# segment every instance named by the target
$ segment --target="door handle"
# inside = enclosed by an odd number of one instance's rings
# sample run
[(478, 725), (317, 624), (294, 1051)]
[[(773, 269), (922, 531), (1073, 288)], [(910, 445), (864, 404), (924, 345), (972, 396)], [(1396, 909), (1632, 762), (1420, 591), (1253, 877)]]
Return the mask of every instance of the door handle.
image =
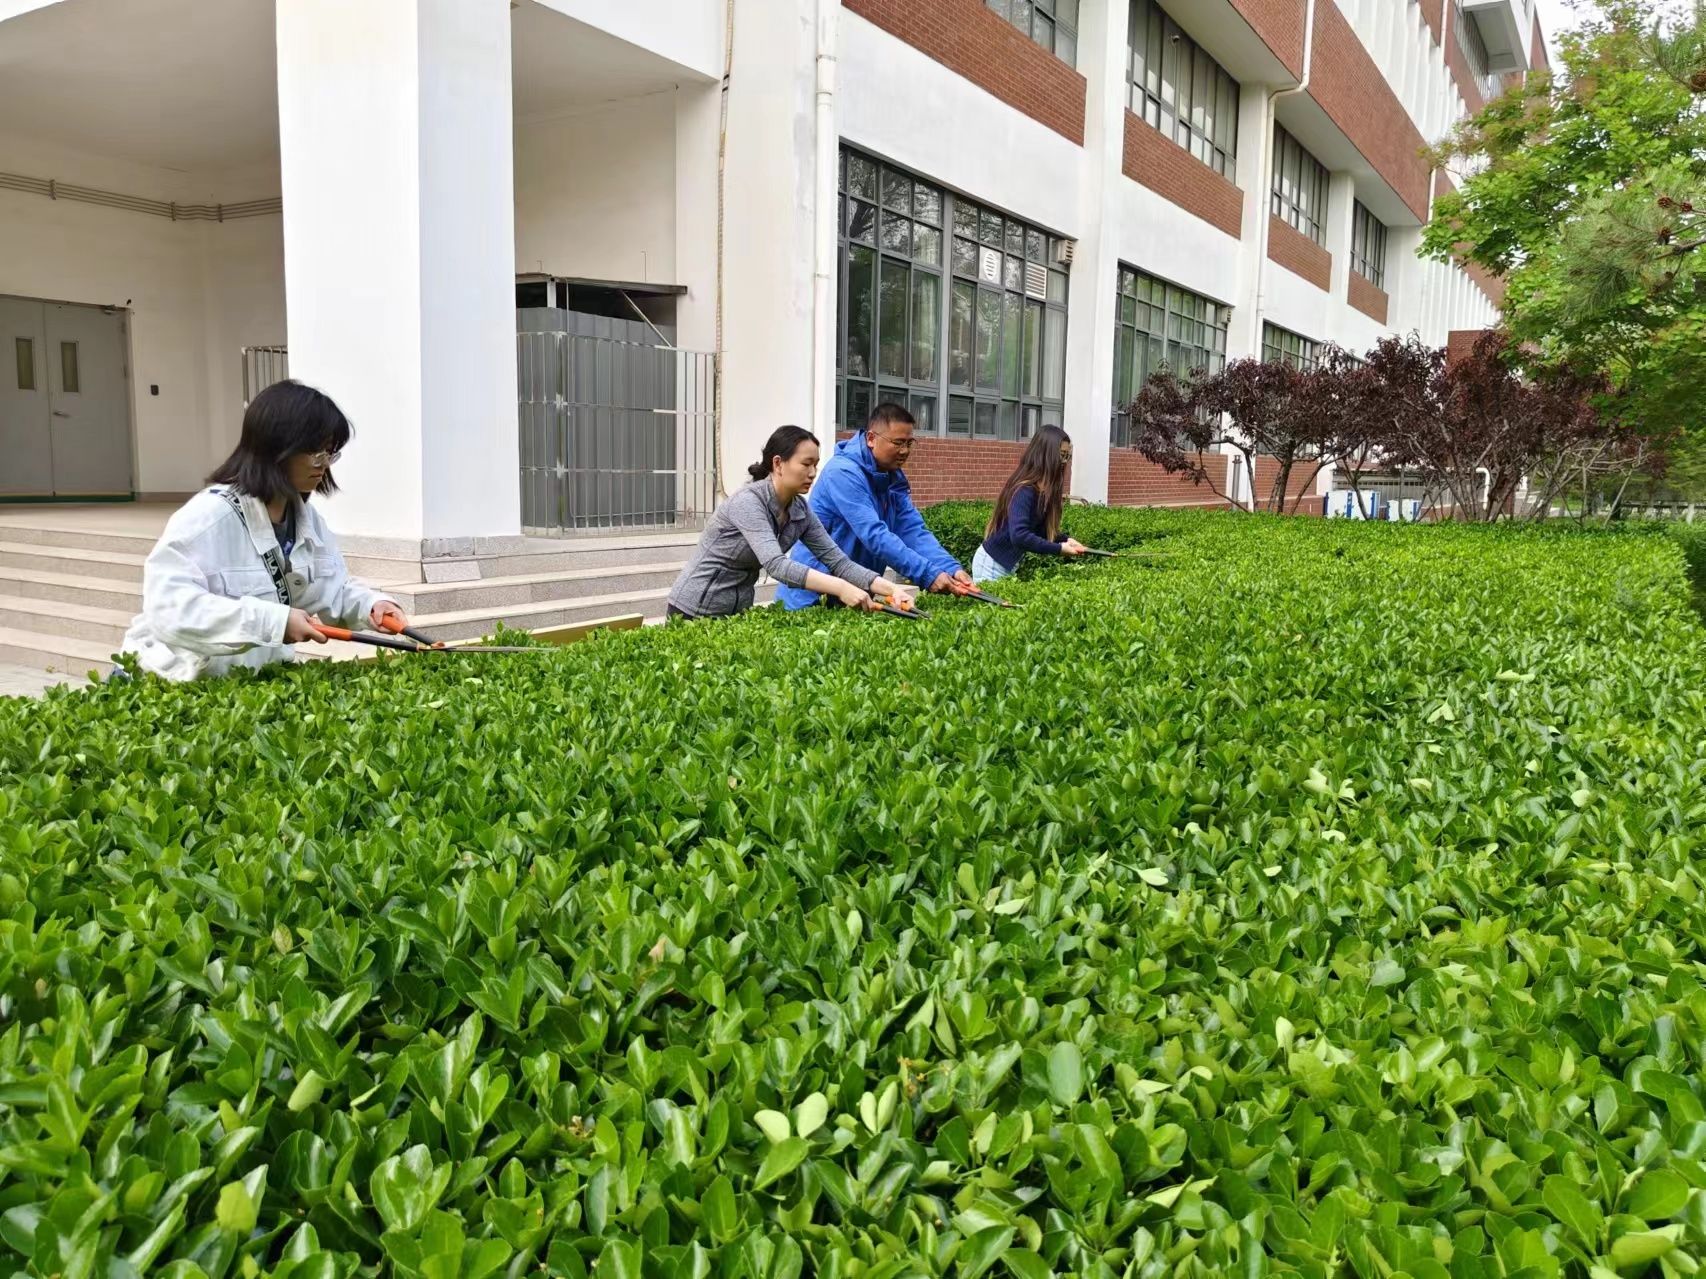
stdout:
[(55, 417), (64, 418), (68, 418), (71, 416), (68, 412), (57, 410), (53, 410), (51, 414)]

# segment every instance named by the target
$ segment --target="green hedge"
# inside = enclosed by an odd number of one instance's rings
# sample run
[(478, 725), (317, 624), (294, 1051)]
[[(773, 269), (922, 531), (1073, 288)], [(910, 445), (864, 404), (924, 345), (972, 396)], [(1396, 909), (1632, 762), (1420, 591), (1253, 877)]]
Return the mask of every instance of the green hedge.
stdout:
[[(1154, 544), (1180, 531), (1202, 527), (1204, 521), (1221, 517), (1197, 512), (1170, 511), (1158, 508), (1126, 508), (1086, 505), (1069, 505), (1063, 513), (1062, 531), (1097, 549), (1115, 551), (1135, 548), (1158, 549)], [(945, 502), (925, 508), (924, 518), (945, 549), (969, 569), (974, 554), (982, 541), (992, 509), (991, 502)], [(1033, 572), (1048, 567), (1040, 556), (1030, 556), (1023, 566)]]
[(1674, 522), (1666, 525), (1666, 531), (1682, 550), (1687, 566), (1696, 607), (1706, 619), (1706, 524), (1692, 525)]
[(1706, 647), (1679, 595), (1680, 555), (1666, 539), (1191, 515), (1121, 515), (1131, 535), (1174, 552), (1163, 564), (1115, 561), (1012, 584), (1019, 611), (935, 598), (923, 623), (816, 610), (609, 635), (559, 652), (322, 664), (177, 688), (145, 679), (0, 706), (0, 1257), (29, 1276), (313, 1276), (843, 1276), (1499, 1276), (1692, 1271), (1706, 1255), (1706, 986), (1702, 980)]

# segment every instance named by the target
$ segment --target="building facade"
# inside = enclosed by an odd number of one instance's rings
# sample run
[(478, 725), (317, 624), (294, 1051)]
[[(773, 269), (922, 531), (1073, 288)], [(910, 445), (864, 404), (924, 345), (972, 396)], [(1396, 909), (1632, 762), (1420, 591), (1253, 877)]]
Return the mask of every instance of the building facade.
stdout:
[[(1421, 227), (1450, 177), (1430, 170), (1422, 149), (1546, 56), (1530, 0), (597, 0), (0, 0), (0, 458), (0, 499), (187, 493), (233, 443), (257, 353), (335, 395), (357, 425), (331, 518), (350, 534), (420, 555), (533, 527), (572, 528), (592, 491), (617, 526), (628, 490), (684, 519), (738, 481), (775, 424), (801, 421), (828, 437), (886, 398), (910, 404), (925, 438), (908, 466), (921, 499), (991, 495), (1039, 424), (1059, 423), (1075, 437), (1074, 494), (1121, 503), (1208, 504), (1219, 499), (1158, 472), (1126, 445), (1119, 410), (1152, 371), (1258, 355), (1304, 359), (1322, 342), (1363, 350), (1386, 334), (1416, 331), (1432, 343), (1494, 322), (1499, 282), (1415, 257)], [(546, 518), (524, 511), (523, 474), (548, 484), (573, 472), (580, 481)], [(1243, 497), (1265, 497), (1260, 469), (1225, 479)], [(628, 446), (638, 415), (651, 422), (644, 459)]]

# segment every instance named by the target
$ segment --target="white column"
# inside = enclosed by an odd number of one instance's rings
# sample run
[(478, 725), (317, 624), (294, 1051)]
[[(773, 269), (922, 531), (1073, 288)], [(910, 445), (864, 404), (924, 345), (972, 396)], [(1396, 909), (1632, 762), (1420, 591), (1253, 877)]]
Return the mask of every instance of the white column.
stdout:
[(1271, 142), (1268, 130), (1268, 100), (1272, 90), (1269, 85), (1252, 83), (1241, 86), (1237, 141), (1236, 181), (1244, 196), (1240, 246), (1240, 286), (1228, 332), (1228, 361), (1261, 356), (1261, 337), (1258, 314), (1258, 296), (1267, 245), (1266, 228), (1271, 208), (1269, 170)]
[(1328, 314), (1338, 314), (1337, 307), (1347, 305), (1352, 241), (1353, 210), (1355, 201), (1355, 180), (1351, 174), (1343, 172), (1330, 173), (1329, 182), (1326, 235), (1326, 247), (1332, 255), (1331, 280), (1331, 298), (1335, 305)]
[(1104, 503), (1108, 500), (1110, 460), (1110, 421), (1113, 410), (1114, 341), (1117, 319), (1118, 235), (1123, 167), (1128, 48), (1129, 3), (1125, 0), (1085, 0), (1080, 12), (1079, 68), (1087, 80), (1087, 112), (1081, 170), (1082, 229), (1071, 270), (1064, 421), (1074, 445), (1071, 491), (1073, 496)]
[(326, 391), (343, 406), (357, 434), (337, 473), (344, 491), (331, 506), (331, 520), (342, 533), (425, 543), (520, 532), (514, 306), (514, 229), (509, 0), (289, 0), (277, 6), (276, 25), (288, 336), (292, 374)]
[[(720, 85), (686, 81), (675, 89), (675, 280), (688, 291), (676, 299), (676, 345), (685, 353), (677, 367), (677, 404), (708, 413), (714, 408), (714, 368), (709, 357), (716, 349), (716, 215)], [(689, 516), (710, 511), (719, 484), (712, 437), (705, 417), (677, 419), (677, 478), (680, 509)]]
[[(723, 238), (723, 398), (720, 407), (724, 489), (731, 491), (747, 480), (746, 468), (758, 458), (764, 441), (779, 424), (809, 425), (811, 419), (813, 242), (816, 205), (814, 186), (814, 5), (811, 0), (767, 0), (737, 7), (728, 111)], [(823, 440), (826, 456), (833, 441)]]

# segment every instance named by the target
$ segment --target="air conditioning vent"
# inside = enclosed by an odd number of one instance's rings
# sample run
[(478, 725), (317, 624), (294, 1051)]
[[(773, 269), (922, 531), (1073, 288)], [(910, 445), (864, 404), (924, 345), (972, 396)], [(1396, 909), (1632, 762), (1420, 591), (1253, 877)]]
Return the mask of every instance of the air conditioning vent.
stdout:
[(1072, 239), (1063, 239), (1058, 242), (1056, 250), (1056, 262), (1063, 267), (1071, 266), (1075, 255), (1076, 241)]
[(1027, 263), (1025, 273), (1025, 295), (1030, 298), (1042, 300), (1046, 300), (1047, 295), (1048, 273), (1046, 266), (1036, 263)]

